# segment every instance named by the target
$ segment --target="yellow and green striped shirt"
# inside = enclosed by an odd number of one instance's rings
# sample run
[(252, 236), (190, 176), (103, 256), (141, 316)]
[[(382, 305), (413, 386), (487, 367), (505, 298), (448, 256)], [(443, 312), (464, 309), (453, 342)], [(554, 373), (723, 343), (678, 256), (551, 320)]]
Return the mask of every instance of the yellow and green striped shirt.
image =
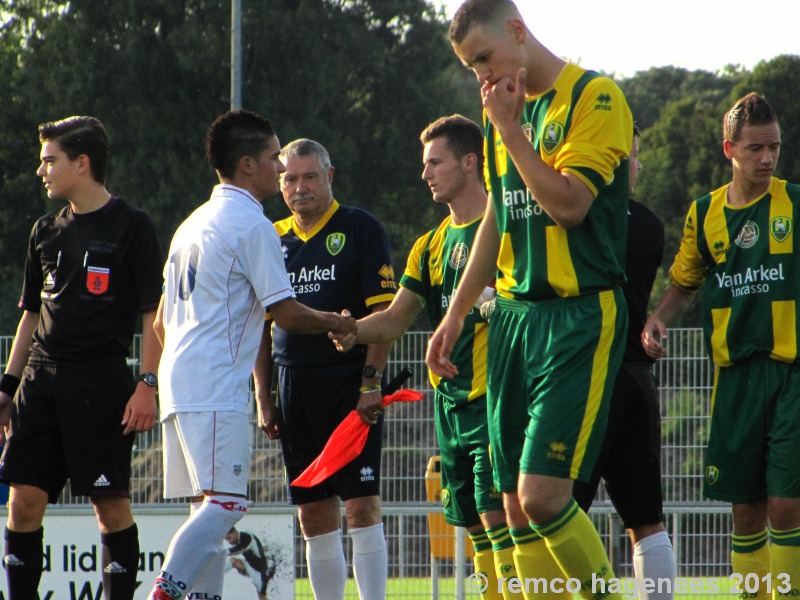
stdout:
[(559, 227), (543, 210), (524, 183), (500, 138), (486, 118), (486, 180), (492, 195), (500, 239), (497, 284), (498, 295), (528, 301), (561, 297), (573, 297), (618, 287), (625, 281), (624, 264), (627, 230), (628, 156), (631, 150), (633, 126), (631, 113), (624, 95), (612, 80), (569, 63), (557, 78), (552, 89), (539, 96), (527, 99), (521, 125), (544, 162), (560, 172), (573, 174), (587, 185), (596, 198), (582, 224), (568, 230)]
[(692, 203), (685, 221), (682, 241), (670, 271), (673, 284), (691, 291), (703, 286), (704, 332), (709, 351), (715, 364), (724, 368), (760, 352), (782, 362), (797, 363), (798, 316), (797, 301), (800, 296), (800, 259), (793, 229), (800, 210), (800, 186), (773, 177), (767, 192), (759, 198), (743, 206), (730, 206), (727, 202), (728, 184)]
[[(425, 299), (426, 313), (435, 328), (444, 316), (457, 286), (462, 277), (481, 219), (461, 226), (454, 225), (449, 216), (436, 229), (419, 238), (409, 254), (406, 269), (399, 284)], [(452, 378), (441, 378), (429, 371), (429, 377), (434, 388), (454, 406), (484, 396), (486, 392), (486, 363), (487, 357), (488, 323), (481, 317), (477, 308), (473, 308), (465, 318), (463, 331), (452, 350), (450, 360), (458, 367), (458, 375)]]

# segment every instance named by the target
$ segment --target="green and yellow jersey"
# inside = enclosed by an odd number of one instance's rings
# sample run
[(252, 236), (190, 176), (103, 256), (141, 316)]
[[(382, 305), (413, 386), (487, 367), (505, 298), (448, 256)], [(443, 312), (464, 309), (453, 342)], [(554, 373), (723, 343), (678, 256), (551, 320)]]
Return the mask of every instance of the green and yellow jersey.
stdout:
[(631, 113), (624, 95), (612, 80), (569, 63), (558, 76), (552, 89), (538, 96), (527, 99), (521, 124), (532, 144), (546, 163), (558, 171), (576, 176), (587, 185), (596, 198), (582, 224), (568, 230), (561, 228), (547, 215), (527, 188), (491, 123), (486, 118), (486, 180), (492, 195), (500, 237), (497, 284), (498, 295), (528, 301), (564, 297), (574, 297), (618, 287), (625, 281), (624, 264), (627, 229), (628, 156), (631, 150), (633, 126)]
[[(424, 299), (427, 314), (433, 326), (438, 326), (445, 314), (464, 271), (481, 218), (461, 226), (454, 225), (448, 215), (438, 228), (419, 238), (415, 243), (409, 255), (405, 271), (399, 283)], [(455, 406), (480, 397), (486, 394), (486, 370), (488, 323), (480, 316), (478, 308), (473, 308), (464, 320), (464, 328), (452, 351), (450, 359), (458, 369), (457, 377), (443, 379), (429, 371), (429, 378), (434, 388)]]
[(727, 202), (728, 184), (692, 203), (686, 218), (680, 247), (669, 273), (675, 285), (690, 291), (703, 286), (704, 333), (714, 364), (724, 367), (761, 353), (783, 362), (797, 363), (798, 316), (796, 300), (800, 295), (800, 257), (794, 257), (799, 248), (792, 228), (800, 210), (800, 186), (772, 177), (767, 193), (744, 206), (730, 206)]

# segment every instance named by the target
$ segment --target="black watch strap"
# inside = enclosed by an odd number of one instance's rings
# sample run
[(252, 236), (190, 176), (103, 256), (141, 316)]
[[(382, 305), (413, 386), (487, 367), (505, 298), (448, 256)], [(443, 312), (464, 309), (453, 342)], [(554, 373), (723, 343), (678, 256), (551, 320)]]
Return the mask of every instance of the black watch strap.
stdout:
[(363, 377), (369, 379), (382, 379), (383, 373), (379, 371), (372, 365), (365, 365), (362, 372)]
[(152, 387), (157, 387), (158, 381), (156, 374), (151, 372), (144, 372), (139, 375), (136, 382), (144, 382), (147, 386)]

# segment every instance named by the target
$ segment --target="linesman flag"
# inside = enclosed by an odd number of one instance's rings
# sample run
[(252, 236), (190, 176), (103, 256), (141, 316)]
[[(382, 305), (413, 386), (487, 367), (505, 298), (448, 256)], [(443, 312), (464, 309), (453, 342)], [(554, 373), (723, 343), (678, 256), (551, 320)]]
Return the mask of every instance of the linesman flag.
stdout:
[[(370, 426), (362, 421), (356, 410), (352, 410), (332, 433), (321, 453), (290, 485), (309, 488), (317, 485), (334, 474), (357, 457), (364, 448)], [(384, 409), (393, 402), (414, 402), (423, 399), (423, 394), (417, 391), (399, 388), (412, 374), (409, 369), (403, 368), (397, 376), (392, 379), (382, 391)]]

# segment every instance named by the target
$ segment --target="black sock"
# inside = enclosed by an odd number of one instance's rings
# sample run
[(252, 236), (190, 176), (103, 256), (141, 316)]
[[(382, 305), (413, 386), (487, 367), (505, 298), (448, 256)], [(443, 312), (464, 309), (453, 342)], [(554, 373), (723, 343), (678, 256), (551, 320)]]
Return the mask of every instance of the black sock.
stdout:
[(5, 528), (5, 554), (4, 559), (9, 596), (10, 600), (37, 600), (38, 596), (37, 592), (43, 568), (43, 528), (30, 532), (16, 532)]
[(138, 528), (134, 523), (131, 527), (114, 533), (101, 534), (102, 554), (102, 578), (105, 600), (132, 600), (136, 588), (137, 572), (139, 560), (139, 551)]

